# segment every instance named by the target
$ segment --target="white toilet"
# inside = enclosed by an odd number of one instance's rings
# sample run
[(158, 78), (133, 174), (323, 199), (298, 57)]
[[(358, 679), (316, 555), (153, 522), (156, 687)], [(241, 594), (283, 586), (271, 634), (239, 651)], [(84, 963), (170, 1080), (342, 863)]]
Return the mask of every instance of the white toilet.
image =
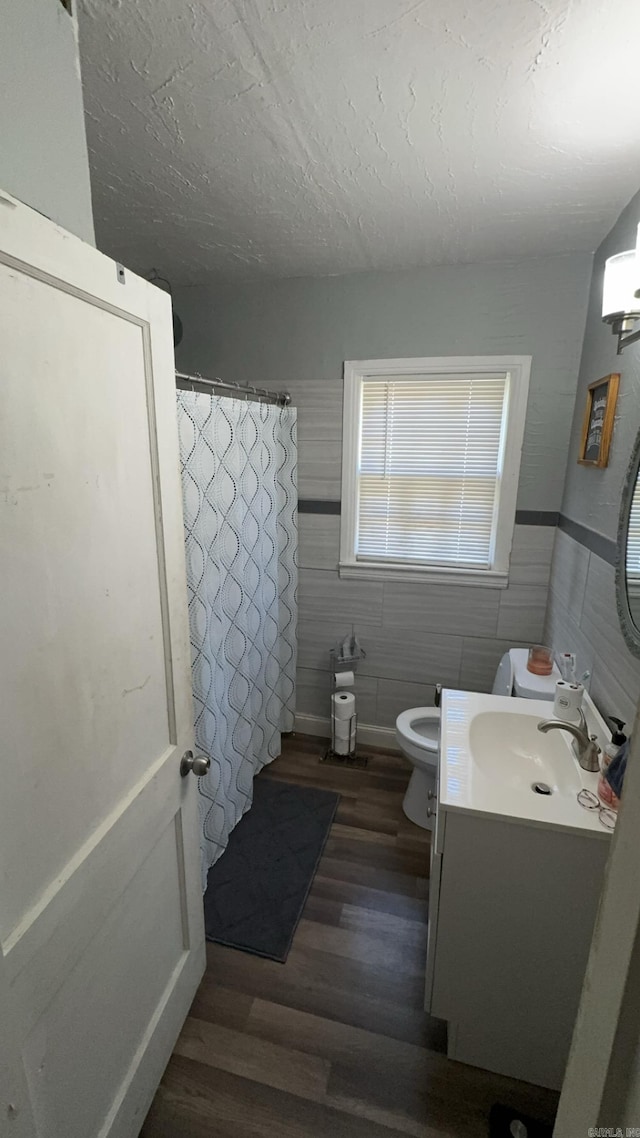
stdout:
[(399, 715), (396, 721), (396, 740), (402, 752), (410, 761), (414, 768), (403, 802), (403, 810), (406, 816), (417, 825), (426, 829), (433, 829), (433, 816), (431, 812), (435, 795), (435, 789), (439, 744), (440, 710), (435, 707), (419, 707), (406, 710)]
[[(438, 707), (417, 707), (401, 712), (396, 721), (396, 740), (401, 751), (410, 761), (414, 768), (403, 802), (403, 811), (412, 822), (425, 829), (433, 829), (436, 773), (438, 762), (440, 711)], [(527, 670), (528, 648), (512, 648), (502, 657), (495, 676), (492, 694), (509, 696), (514, 695), (521, 698), (554, 700), (556, 682), (562, 677), (555, 664), (551, 674), (547, 676), (534, 675)]]

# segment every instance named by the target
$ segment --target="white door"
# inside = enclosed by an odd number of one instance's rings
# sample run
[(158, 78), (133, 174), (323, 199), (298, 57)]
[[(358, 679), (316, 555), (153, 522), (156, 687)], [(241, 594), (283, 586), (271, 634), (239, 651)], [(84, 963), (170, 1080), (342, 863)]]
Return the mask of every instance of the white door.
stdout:
[(180, 756), (193, 745), (187, 609), (169, 297), (127, 271), (122, 279), (114, 262), (4, 194), (0, 198), (0, 1026), (0, 1133), (28, 1138), (118, 1138), (137, 1134), (204, 968), (204, 936), (198, 860), (196, 778), (180, 776)]

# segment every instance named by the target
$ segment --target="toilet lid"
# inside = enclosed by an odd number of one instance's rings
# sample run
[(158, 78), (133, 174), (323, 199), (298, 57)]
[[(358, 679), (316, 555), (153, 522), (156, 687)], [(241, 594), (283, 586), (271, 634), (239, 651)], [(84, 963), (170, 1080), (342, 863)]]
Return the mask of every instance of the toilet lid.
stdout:
[(419, 707), (406, 710), (397, 717), (396, 724), (396, 729), (399, 734), (422, 750), (437, 753), (439, 744), (440, 709), (433, 707)]

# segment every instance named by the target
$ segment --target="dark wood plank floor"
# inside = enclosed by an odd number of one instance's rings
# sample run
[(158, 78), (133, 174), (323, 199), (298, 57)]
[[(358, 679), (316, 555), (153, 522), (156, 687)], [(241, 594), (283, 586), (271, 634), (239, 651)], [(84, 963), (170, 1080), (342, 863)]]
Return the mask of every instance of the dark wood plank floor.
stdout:
[(352, 770), (318, 763), (325, 743), (299, 736), (286, 739), (283, 754), (259, 776), (334, 789), (343, 796), (286, 965), (213, 944), (207, 944), (207, 971), (145, 1123), (142, 1138), (363, 1138), (415, 1135), (419, 1138), (486, 1138), (488, 1111), (496, 1100), (541, 1118), (551, 1119), (557, 1098), (552, 1093), (447, 1060), (445, 1026), (423, 1012), (430, 835), (405, 819), (400, 806), (411, 769), (400, 756), (372, 752), (367, 770)]

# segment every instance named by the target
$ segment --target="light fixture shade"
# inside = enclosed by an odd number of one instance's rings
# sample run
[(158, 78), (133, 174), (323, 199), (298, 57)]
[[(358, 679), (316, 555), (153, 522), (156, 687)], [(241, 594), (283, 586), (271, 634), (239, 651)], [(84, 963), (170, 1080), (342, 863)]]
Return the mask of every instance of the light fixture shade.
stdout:
[(640, 318), (640, 297), (636, 295), (640, 290), (640, 224), (636, 232), (636, 249), (626, 251), (609, 258), (605, 264), (603, 287), (603, 300), (602, 319), (610, 323), (628, 317)]
[(606, 261), (604, 274), (602, 319), (609, 322), (629, 315), (640, 316), (640, 299), (635, 294), (640, 287), (640, 261), (636, 248), (613, 256)]

